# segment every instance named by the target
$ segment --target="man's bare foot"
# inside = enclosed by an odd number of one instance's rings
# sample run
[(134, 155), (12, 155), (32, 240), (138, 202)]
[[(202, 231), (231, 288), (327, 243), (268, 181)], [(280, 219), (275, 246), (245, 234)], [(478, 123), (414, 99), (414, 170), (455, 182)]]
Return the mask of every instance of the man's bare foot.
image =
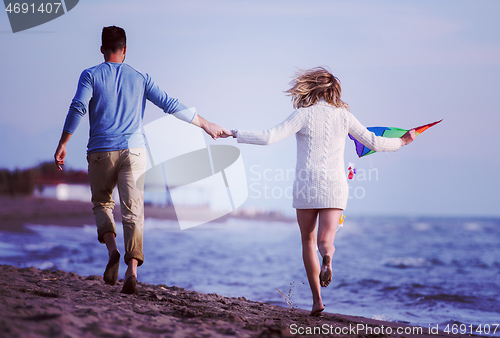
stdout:
[(117, 250), (113, 250), (109, 255), (109, 260), (104, 273), (103, 278), (105, 282), (106, 283), (112, 285), (116, 284), (118, 277), (119, 266), (120, 254)]
[(319, 317), (321, 313), (324, 309), (324, 307), (321, 301), (317, 302), (314, 302), (313, 305), (312, 309), (310, 313), (310, 317), (311, 316)]
[(135, 276), (137, 279), (137, 274), (138, 262), (136, 259), (132, 258), (133, 259), (130, 259), (128, 263), (128, 267), (125, 274), (125, 278), (127, 279), (132, 276)]
[(129, 260), (127, 270), (125, 274), (125, 281), (121, 292), (127, 294), (133, 294), (137, 293), (137, 273), (138, 261), (133, 258)]
[(135, 276), (134, 275), (130, 275), (132, 276), (127, 277), (125, 281), (122, 289), (121, 292), (127, 294), (133, 294), (137, 293), (137, 281)]
[(327, 287), (330, 283), (332, 279), (331, 261), (331, 257), (328, 255), (323, 256), (323, 260), (319, 277), (320, 281), (320, 285), (323, 287)]

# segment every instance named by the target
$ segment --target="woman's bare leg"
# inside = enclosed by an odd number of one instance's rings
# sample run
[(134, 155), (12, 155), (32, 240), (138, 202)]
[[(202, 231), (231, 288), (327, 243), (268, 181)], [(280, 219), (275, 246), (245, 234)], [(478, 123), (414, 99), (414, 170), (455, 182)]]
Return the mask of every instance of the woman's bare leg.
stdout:
[(330, 284), (332, 276), (332, 260), (335, 249), (334, 245), (333, 245), (338, 225), (339, 219), (343, 209), (331, 209), (320, 209), (319, 214), (318, 237), (317, 236), (318, 248), (323, 259), (320, 273), (319, 275), (320, 285), (324, 287), (328, 286)]
[(313, 306), (311, 311), (311, 315), (318, 315), (324, 308), (321, 297), (319, 275), (320, 271), (320, 267), (316, 251), (317, 244), (316, 239), (316, 221), (318, 214), (318, 209), (297, 209), (297, 218), (301, 234), (303, 260), (313, 298)]

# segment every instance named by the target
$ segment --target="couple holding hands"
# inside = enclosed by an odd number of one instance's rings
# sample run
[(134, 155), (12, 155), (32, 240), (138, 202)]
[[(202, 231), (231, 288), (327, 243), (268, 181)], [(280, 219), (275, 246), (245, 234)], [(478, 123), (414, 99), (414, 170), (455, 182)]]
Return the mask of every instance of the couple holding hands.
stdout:
[[(54, 157), (57, 166), (61, 170), (66, 154), (66, 145), (83, 117), (88, 111), (90, 122), (90, 135), (87, 154), (89, 178), (99, 241), (107, 246), (109, 258), (104, 274), (104, 282), (113, 285), (117, 282), (120, 257), (115, 241), (116, 231), (112, 213), (115, 203), (112, 198), (114, 187), (118, 186), (124, 233), (125, 251), (124, 260), (128, 267), (122, 292), (132, 294), (137, 293), (137, 267), (143, 264), (144, 258), (142, 251), (143, 241), (144, 211), (143, 187), (137, 186), (134, 178), (145, 172), (146, 158), (144, 138), (134, 131), (141, 129), (146, 100), (150, 101), (167, 113), (202, 128), (213, 138), (235, 137), (239, 143), (267, 145), (295, 134), (297, 141), (297, 160), (293, 190), (293, 202), (302, 239), (303, 260), (312, 294), (313, 300), (311, 315), (318, 316), (324, 309), (320, 289), (329, 285), (332, 279), (332, 259), (335, 251), (334, 240), (340, 217), (347, 204), (348, 189), (343, 158), (346, 138), (349, 133), (363, 144), (376, 151), (395, 151), (414, 140), (415, 134), (413, 129), (400, 138), (387, 138), (376, 136), (365, 128), (351, 113), (348, 106), (341, 98), (341, 88), (339, 80), (323, 67), (300, 72), (293, 80), (287, 93), (291, 96), (295, 110), (287, 119), (269, 130), (261, 131), (229, 130), (207, 121), (158, 88), (149, 76), (139, 72), (124, 62), (127, 47), (125, 31), (120, 27), (103, 27), (101, 49), (105, 62), (85, 70), (81, 74), (77, 90), (66, 118), (61, 138)], [(317, 255), (318, 248), (321, 258)]]

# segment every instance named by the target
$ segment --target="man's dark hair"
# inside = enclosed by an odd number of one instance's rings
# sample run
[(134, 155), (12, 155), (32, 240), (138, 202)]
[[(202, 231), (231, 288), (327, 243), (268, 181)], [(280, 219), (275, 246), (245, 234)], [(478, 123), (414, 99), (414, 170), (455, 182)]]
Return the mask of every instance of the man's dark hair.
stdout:
[(118, 50), (123, 49), (126, 45), (126, 36), (125, 32), (122, 28), (114, 26), (110, 26), (108, 27), (104, 27), (102, 31), (102, 45), (103, 49), (108, 50), (114, 53)]

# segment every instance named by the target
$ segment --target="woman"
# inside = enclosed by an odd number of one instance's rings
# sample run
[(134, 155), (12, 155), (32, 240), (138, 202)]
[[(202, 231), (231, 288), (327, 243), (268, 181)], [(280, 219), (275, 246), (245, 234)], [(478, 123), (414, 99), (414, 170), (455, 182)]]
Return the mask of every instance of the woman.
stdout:
[[(348, 189), (343, 158), (346, 138), (349, 133), (362, 143), (375, 151), (395, 151), (412, 141), (415, 136), (413, 129), (400, 138), (387, 138), (376, 136), (365, 128), (349, 111), (349, 106), (341, 100), (341, 88), (339, 80), (323, 67), (301, 72), (291, 83), (292, 87), (286, 92), (291, 96), (295, 110), (285, 121), (269, 130), (263, 131), (224, 130), (221, 137), (233, 136), (237, 138), (238, 143), (246, 143), (264, 145), (275, 143), (295, 133), (297, 141), (297, 160), (293, 193), (293, 206), (296, 210), (302, 241), (303, 259), (313, 298), (313, 305), (310, 315), (317, 316), (324, 310), (320, 289), (329, 285), (332, 277), (332, 257), (335, 251), (334, 240), (340, 217), (347, 204)], [(321, 267), (315, 249), (318, 248), (322, 258)], [(316, 235), (316, 222), (319, 217), (318, 229)]]

